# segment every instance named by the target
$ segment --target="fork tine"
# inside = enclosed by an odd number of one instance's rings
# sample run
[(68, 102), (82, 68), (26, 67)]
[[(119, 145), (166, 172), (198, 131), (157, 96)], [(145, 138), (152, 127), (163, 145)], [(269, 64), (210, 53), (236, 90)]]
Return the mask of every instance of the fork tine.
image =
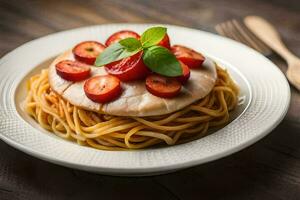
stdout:
[(216, 26), (216, 30), (223, 35), (230, 38), (234, 40), (240, 41), (240, 38), (237, 37), (231, 29), (230, 24), (226, 24), (228, 23), (226, 22), (219, 24)]
[(240, 35), (243, 39), (243, 40), (247, 41), (248, 46), (249, 46), (254, 49), (262, 53), (263, 53), (263, 50), (254, 42), (251, 39), (248, 34), (246, 34), (244, 30), (239, 24), (236, 20), (231, 20), (232, 28), (233, 31), (239, 33)]
[(227, 21), (216, 25), (215, 28), (217, 32), (221, 35), (228, 37), (237, 41), (241, 42), (254, 49), (265, 55), (270, 55), (271, 53), (271, 49), (269, 48), (262, 42), (257, 38), (255, 36), (250, 30), (247, 30), (247, 27), (243, 26), (237, 20), (233, 19), (234, 20)]
[(226, 21), (228, 22), (222, 22), (224, 23), (217, 24), (215, 28), (218, 33), (224, 36), (228, 37), (232, 39), (243, 43), (249, 46), (252, 46), (240, 35), (236, 33), (238, 33), (234, 28), (230, 21)]
[(249, 41), (245, 36), (244, 38), (244, 35), (237, 29), (236, 28), (233, 22), (234, 21), (229, 21), (227, 22), (227, 26), (231, 31), (233, 35), (235, 35), (236, 40), (241, 42), (252, 48), (253, 48), (259, 51), (261, 50), (259, 49), (257, 49), (257, 47), (250, 42)]
[(237, 32), (232, 31), (232, 26), (230, 22), (231, 21), (228, 21), (223, 23), (224, 25), (224, 29), (226, 29), (228, 33), (230, 33), (232, 36), (232, 38), (238, 41), (241, 41), (241, 38), (235, 33)]
[(239, 33), (243, 35), (250, 44), (251, 42), (251, 46), (252, 46), (256, 49), (260, 51), (261, 53), (265, 54), (269, 54), (271, 53), (271, 49), (268, 47), (261, 41), (257, 38), (255, 36), (251, 31), (247, 29), (247, 27), (241, 25), (236, 19), (232, 20), (233, 25), (234, 25), (239, 32)]
[(221, 24), (217, 24), (215, 27), (216, 31), (221, 35), (226, 36), (225, 31), (224, 33), (222, 26), (221, 28)]
[(243, 24), (244, 30), (248, 33), (251, 38), (265, 51), (267, 55), (270, 55), (272, 52), (271, 48), (269, 47), (260, 39), (247, 27), (246, 27), (244, 23)]

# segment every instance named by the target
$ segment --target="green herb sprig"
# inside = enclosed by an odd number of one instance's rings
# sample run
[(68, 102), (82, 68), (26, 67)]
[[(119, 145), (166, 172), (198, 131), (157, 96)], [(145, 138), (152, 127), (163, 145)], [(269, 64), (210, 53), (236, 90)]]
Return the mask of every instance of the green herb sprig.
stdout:
[(179, 62), (173, 54), (167, 48), (156, 45), (165, 37), (167, 30), (165, 27), (153, 27), (146, 30), (141, 36), (140, 40), (133, 38), (127, 38), (120, 41), (111, 45), (104, 50), (97, 58), (95, 62), (95, 66), (100, 67), (133, 55), (143, 50), (143, 60), (146, 66), (152, 71), (159, 74), (170, 77), (174, 77), (182, 75), (182, 69)]

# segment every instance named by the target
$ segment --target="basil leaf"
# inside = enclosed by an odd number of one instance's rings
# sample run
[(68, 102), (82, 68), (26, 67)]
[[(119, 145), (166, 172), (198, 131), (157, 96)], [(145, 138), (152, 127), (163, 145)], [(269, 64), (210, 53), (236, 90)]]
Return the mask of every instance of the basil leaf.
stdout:
[(126, 38), (118, 42), (121, 44), (121, 45), (125, 47), (127, 51), (134, 51), (140, 48), (141, 48), (141, 42), (135, 38)]
[(125, 44), (125, 46), (124, 46), (118, 42), (111, 45), (104, 50), (97, 58), (95, 62), (95, 66), (100, 67), (115, 61), (117, 61), (127, 57), (131, 56), (135, 54), (141, 50), (141, 47), (137, 47), (137, 44), (135, 47), (137, 48), (135, 49), (131, 47), (128, 47), (129, 40), (128, 40), (124, 42)]
[(153, 46), (144, 50), (143, 59), (144, 62), (146, 66), (152, 70), (152, 71), (165, 76), (174, 77), (179, 76), (183, 74), (181, 66), (179, 62), (173, 54), (166, 48), (159, 46)]
[(168, 30), (164, 27), (153, 27), (148, 29), (142, 34), (141, 39), (142, 46), (145, 48), (158, 44), (164, 37), (167, 31)]

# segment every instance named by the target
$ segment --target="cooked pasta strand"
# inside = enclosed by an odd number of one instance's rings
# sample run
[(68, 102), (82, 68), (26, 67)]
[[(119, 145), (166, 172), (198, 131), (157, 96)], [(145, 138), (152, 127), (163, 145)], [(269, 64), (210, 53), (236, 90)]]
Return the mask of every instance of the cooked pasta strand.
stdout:
[(204, 98), (181, 110), (167, 115), (148, 117), (121, 117), (108, 115), (86, 110), (73, 105), (66, 101), (60, 96), (51, 90), (48, 80), (48, 70), (42, 70), (41, 73), (31, 77), (27, 84), (28, 88), (28, 92), (26, 100), (26, 111), (31, 116), (44, 128), (65, 139), (75, 141), (80, 145), (84, 145), (103, 150), (117, 150), (140, 149), (159, 144), (159, 143), (170, 145), (178, 144), (203, 137), (207, 134), (209, 127), (222, 126), (229, 122), (229, 111), (233, 110), (236, 106), (238, 101), (238, 88), (230, 77), (227, 71), (217, 66), (218, 78), (214, 87), (210, 93)]

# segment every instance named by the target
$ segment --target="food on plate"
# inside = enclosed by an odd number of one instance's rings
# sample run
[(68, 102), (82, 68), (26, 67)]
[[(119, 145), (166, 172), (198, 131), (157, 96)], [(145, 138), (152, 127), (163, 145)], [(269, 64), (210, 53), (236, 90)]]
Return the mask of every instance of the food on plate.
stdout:
[(118, 97), (121, 93), (121, 85), (120, 81), (117, 77), (110, 75), (101, 75), (99, 76), (95, 76), (85, 81), (84, 86), (84, 91), (87, 97), (91, 99), (93, 101), (100, 103), (105, 103), (113, 100)]
[(110, 45), (120, 41), (120, 40), (128, 38), (133, 38), (140, 39), (140, 35), (133, 31), (127, 30), (124, 30), (117, 32), (113, 34), (106, 40), (105, 44), (106, 46), (110, 46)]
[(188, 66), (181, 62), (180, 62), (182, 70), (182, 75), (178, 77), (177, 76), (177, 80), (178, 80), (183, 84), (185, 84), (188, 80), (190, 77), (190, 70)]
[(209, 127), (223, 126), (228, 122), (230, 113), (237, 105), (238, 88), (227, 71), (219, 66), (209, 58), (190, 48), (180, 45), (170, 45), (170, 40), (165, 27), (153, 27), (148, 29), (141, 35), (129, 30), (120, 31), (111, 35), (103, 46), (100, 42), (92, 41), (83, 42), (58, 56), (47, 69), (43, 70), (28, 81), (28, 92), (26, 100), (26, 111), (44, 128), (63, 138), (74, 141), (81, 145), (85, 145), (104, 150), (115, 150), (138, 149), (144, 148), (159, 144), (173, 145), (203, 137), (207, 134)]
[(194, 68), (201, 67), (205, 59), (203, 55), (199, 53), (194, 50), (184, 46), (180, 45), (175, 45), (173, 46), (172, 46), (171, 50), (174, 54), (178, 60), (179, 60), (191, 68)]
[(93, 65), (98, 55), (102, 52), (103, 52), (106, 47), (102, 44), (98, 42), (94, 41), (86, 41), (78, 44), (72, 50), (75, 57), (78, 61), (88, 64)]
[(137, 80), (145, 78), (150, 71), (145, 65), (142, 59), (143, 52), (139, 52), (129, 57), (110, 63), (105, 66), (105, 68), (108, 73), (117, 77), (122, 81), (128, 81)]
[(147, 77), (145, 82), (146, 88), (150, 93), (156, 96), (164, 98), (171, 98), (176, 96), (180, 93), (181, 87), (181, 83), (175, 78), (170, 77), (166, 77), (156, 74), (152, 74)]
[(69, 60), (64, 60), (59, 62), (55, 65), (57, 74), (64, 79), (68, 81), (79, 81), (84, 80), (90, 76), (90, 69), (91, 69), (90, 65), (85, 64), (77, 61)]
[(170, 40), (168, 34), (165, 34), (164, 38), (158, 43), (158, 45), (165, 47), (169, 49), (171, 48), (170, 45)]

